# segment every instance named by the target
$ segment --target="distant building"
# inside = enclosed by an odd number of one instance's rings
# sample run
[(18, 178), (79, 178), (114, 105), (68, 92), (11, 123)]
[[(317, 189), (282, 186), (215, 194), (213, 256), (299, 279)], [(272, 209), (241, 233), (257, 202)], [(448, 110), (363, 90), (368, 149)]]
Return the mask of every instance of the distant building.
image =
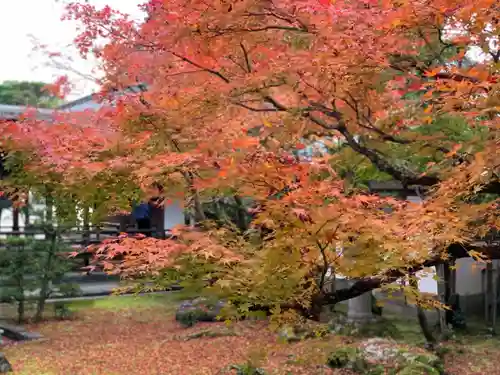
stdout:
[[(67, 103), (56, 109), (60, 112), (78, 112), (99, 110), (107, 105), (113, 106), (116, 97), (133, 93), (137, 93), (145, 90), (145, 86), (140, 85), (118, 92), (112, 93), (107, 100), (99, 100), (96, 95), (89, 95)], [(160, 233), (171, 229), (177, 225), (185, 223), (185, 218), (183, 206), (181, 201), (174, 201), (162, 208), (154, 208), (152, 214), (152, 225)], [(26, 221), (22, 214), (12, 209), (10, 202), (4, 199), (0, 203), (0, 232), (14, 228), (22, 230), (29, 219)], [(22, 114), (30, 109), (22, 106), (0, 105), (0, 121), (5, 120), (10, 121), (19, 119)], [(122, 215), (110, 217), (105, 222), (111, 222), (119, 225), (120, 230), (124, 231), (135, 224), (130, 216)], [(39, 120), (52, 120), (55, 110), (50, 109), (35, 109), (34, 107), (33, 112)], [(0, 172), (2, 170), (0, 161)], [(44, 207), (36, 207), (39, 209)]]
[(9, 121), (16, 120), (27, 111), (33, 110), (37, 118), (41, 120), (51, 120), (53, 113), (53, 109), (31, 108), (25, 106), (21, 106), (0, 104), (0, 121), (11, 120)]
[[(143, 85), (136, 85), (128, 88), (122, 91), (116, 92), (109, 94), (105, 100), (101, 100), (95, 95), (89, 95), (65, 104), (59, 107), (57, 110), (69, 112), (78, 112), (98, 110), (106, 106), (113, 106), (117, 97), (144, 92), (147, 88)], [(173, 201), (161, 208), (153, 208), (152, 217), (153, 226), (160, 232), (167, 231), (180, 224), (185, 224), (185, 218), (183, 206), (181, 201)], [(118, 221), (122, 230), (126, 229), (127, 226), (133, 225), (133, 220), (130, 215), (128, 216), (121, 215), (110, 218), (114, 222)]]

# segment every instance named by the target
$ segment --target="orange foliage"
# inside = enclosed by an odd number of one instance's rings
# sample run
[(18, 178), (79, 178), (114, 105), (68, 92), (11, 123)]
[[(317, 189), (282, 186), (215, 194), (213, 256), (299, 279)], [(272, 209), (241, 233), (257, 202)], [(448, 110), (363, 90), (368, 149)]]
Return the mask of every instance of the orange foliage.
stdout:
[[(143, 6), (150, 17), (140, 25), (108, 7), (100, 10), (86, 3), (69, 4), (67, 17), (77, 19), (85, 26), (75, 42), (83, 54), (94, 53), (101, 61), (106, 74), (102, 92), (145, 83), (148, 91), (120, 97), (114, 109), (103, 109), (92, 114), (59, 115), (55, 125), (26, 120), (22, 124), (2, 126), (3, 144), (32, 151), (35, 156), (27, 166), (37, 173), (44, 170), (57, 171), (67, 187), (120, 174), (144, 187), (157, 180), (167, 187), (179, 186), (190, 195), (205, 197), (227, 192), (256, 199), (259, 209), (254, 225), (262, 225), (274, 231), (274, 237), (264, 244), (259, 256), (273, 266), (265, 277), (293, 268), (308, 276), (328, 266), (345, 275), (355, 277), (380, 274), (391, 267), (403, 267), (441, 253), (450, 243), (467, 241), (491, 226), (498, 226), (493, 203), (472, 206), (464, 199), (491, 182), (498, 182), (499, 111), (498, 46), (498, 3), (492, 0), (348, 1), (286, 0), (196, 1), (150, 1)], [(239, 282), (254, 285), (250, 278), (264, 275), (254, 271), (261, 266), (247, 242), (228, 240), (227, 233), (183, 233), (178, 241), (125, 239), (105, 246), (115, 252), (127, 252), (124, 268), (136, 272), (151, 271), (172, 265), (177, 255), (189, 253), (238, 265)], [(426, 204), (414, 206), (346, 190), (343, 179), (330, 167), (335, 155), (316, 157), (307, 162), (293, 156), (291, 151), (304, 149), (312, 139), (328, 138), (339, 139), (382, 171), (406, 184), (433, 185), (432, 193)], [(457, 146), (451, 138), (443, 145), (426, 137), (407, 139), (403, 136), (417, 126), (424, 127), (444, 114), (465, 118), (470, 126), (488, 128), (488, 136), (479, 151)], [(392, 144), (424, 143), (443, 155), (444, 160), (423, 173), (392, 159), (371, 145), (371, 141)], [(486, 58), (478, 64), (465, 64), (465, 51), (471, 47), (481, 48)], [(289, 192), (280, 200), (268, 199), (287, 188)], [(418, 99), (410, 99), (409, 94), (425, 90)], [(97, 46), (99, 37), (108, 38), (104, 47)], [(382, 210), (390, 204), (392, 213)], [(480, 227), (470, 224), (482, 220)], [(464, 160), (456, 162), (457, 153)]]

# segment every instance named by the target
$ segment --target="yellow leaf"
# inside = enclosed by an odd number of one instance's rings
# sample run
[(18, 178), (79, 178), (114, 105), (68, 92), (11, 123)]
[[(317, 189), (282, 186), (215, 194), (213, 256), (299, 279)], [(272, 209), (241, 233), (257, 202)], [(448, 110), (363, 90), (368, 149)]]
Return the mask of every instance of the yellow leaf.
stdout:
[(396, 19), (392, 21), (391, 25), (392, 27), (396, 27), (402, 24), (401, 20), (400, 19)]
[(262, 118), (263, 125), (267, 127), (271, 127), (273, 126), (266, 118)]

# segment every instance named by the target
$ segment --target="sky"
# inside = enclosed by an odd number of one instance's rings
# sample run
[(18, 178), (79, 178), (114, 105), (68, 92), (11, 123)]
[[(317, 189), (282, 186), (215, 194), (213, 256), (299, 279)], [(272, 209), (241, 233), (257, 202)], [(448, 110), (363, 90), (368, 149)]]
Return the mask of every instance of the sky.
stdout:
[[(67, 74), (75, 88), (68, 99), (74, 99), (92, 93), (97, 87), (88, 79), (84, 79), (78, 74), (66, 71), (51, 64), (49, 59), (41, 52), (33, 51), (33, 36), (40, 43), (46, 45), (52, 52), (62, 52), (64, 56), (68, 56), (73, 59), (69, 65), (78, 72), (89, 75), (96, 66), (95, 61), (85, 61), (78, 56), (75, 49), (71, 48), (72, 40), (77, 34), (77, 23), (72, 21), (60, 21), (61, 16), (64, 12), (64, 0), (0, 0), (0, 13), (2, 20), (0, 24), (0, 46), (2, 53), (2, 59), (0, 59), (0, 82), (7, 80), (18, 80), (52, 82), (59, 76)], [(144, 0), (87, 0), (91, 4), (101, 7), (107, 4), (138, 19), (142, 19), (143, 15), (137, 7)]]

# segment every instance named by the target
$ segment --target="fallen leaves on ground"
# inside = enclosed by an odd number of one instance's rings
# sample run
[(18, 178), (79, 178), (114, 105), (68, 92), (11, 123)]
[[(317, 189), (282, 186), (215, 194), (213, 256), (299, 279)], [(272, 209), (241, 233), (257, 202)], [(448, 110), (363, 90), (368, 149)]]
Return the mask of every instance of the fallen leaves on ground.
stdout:
[[(80, 310), (74, 320), (46, 322), (40, 325), (32, 325), (27, 328), (42, 333), (47, 340), (6, 346), (3, 350), (19, 375), (208, 375), (225, 374), (221, 370), (233, 364), (243, 364), (249, 361), (255, 362), (271, 374), (317, 375), (324, 374), (351, 374), (346, 370), (332, 370), (325, 367), (327, 355), (340, 345), (356, 345), (357, 338), (333, 336), (322, 339), (307, 340), (292, 344), (280, 343), (264, 321), (249, 321), (236, 323), (228, 327), (223, 323), (201, 323), (189, 329), (183, 328), (174, 320), (172, 309), (156, 305), (143, 308), (138, 307), (113, 309), (93, 308)], [(449, 375), (500, 374), (500, 370), (495, 365), (500, 350), (484, 342), (480, 345), (466, 347), (455, 344), (449, 346), (454, 351), (447, 355), (446, 365)]]
[[(94, 309), (79, 312), (75, 319), (68, 321), (52, 321), (37, 326), (33, 324), (27, 328), (42, 333), (47, 340), (13, 345), (5, 348), (5, 353), (17, 371), (24, 375), (136, 375), (158, 375), (162, 374), (175, 375), (206, 375), (217, 374), (223, 368), (232, 364), (245, 363), (250, 357), (266, 353), (268, 358), (263, 360), (262, 367), (270, 371), (280, 369), (279, 373), (308, 374), (315, 373), (334, 374), (329, 370), (318, 372), (315, 365), (287, 363), (290, 359), (287, 352), (290, 347), (277, 341), (275, 336), (268, 328), (265, 322), (243, 322), (235, 324), (232, 328), (234, 334), (223, 334), (227, 329), (224, 323), (201, 323), (189, 329), (182, 328), (174, 319), (170, 311), (154, 308), (137, 310), (129, 309), (112, 311), (108, 310)], [(208, 331), (213, 333), (196, 337), (196, 333)], [(298, 353), (303, 349), (303, 345), (297, 345)]]
[(445, 365), (447, 374), (452, 375), (472, 375), (495, 374), (500, 374), (500, 369), (498, 365), (498, 358), (500, 354), (500, 348), (498, 340), (490, 339), (477, 340), (475, 339), (462, 344), (452, 343), (449, 347), (452, 351), (446, 356)]

